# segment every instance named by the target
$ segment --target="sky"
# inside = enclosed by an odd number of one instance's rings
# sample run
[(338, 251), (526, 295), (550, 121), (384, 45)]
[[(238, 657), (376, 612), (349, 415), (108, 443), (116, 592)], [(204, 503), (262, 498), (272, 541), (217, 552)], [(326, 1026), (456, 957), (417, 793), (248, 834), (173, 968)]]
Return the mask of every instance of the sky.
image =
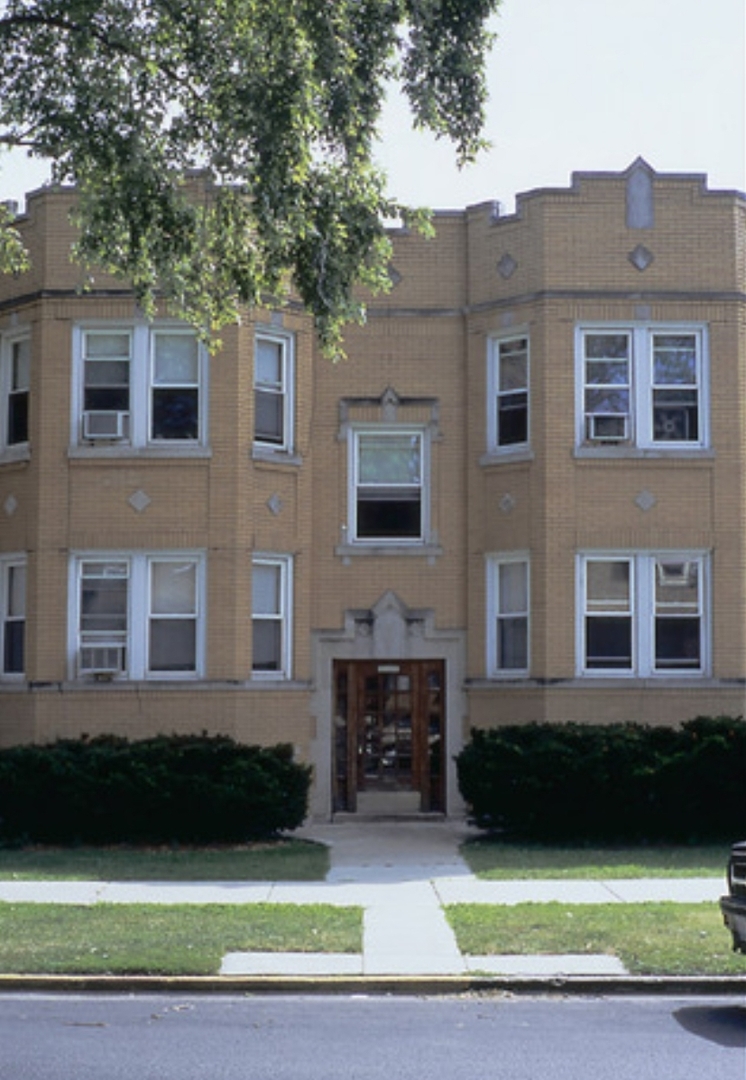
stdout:
[[(458, 171), (451, 144), (414, 131), (402, 100), (392, 95), (384, 116), (378, 160), (388, 174), (390, 194), (405, 204), (455, 210), (478, 202), (497, 201), (511, 213), (516, 194), (538, 188), (569, 186), (573, 171), (622, 171), (640, 155), (658, 172), (706, 173), (710, 189), (746, 190), (746, 5), (743, 0), (540, 0), (503, 0), (501, 12), (492, 25), (498, 36), (488, 62), (490, 96), (485, 134), (491, 145), (475, 164)], [(39, 186), (49, 177), (46, 164), (7, 154), (0, 157), (0, 198), (22, 201), (25, 193)]]

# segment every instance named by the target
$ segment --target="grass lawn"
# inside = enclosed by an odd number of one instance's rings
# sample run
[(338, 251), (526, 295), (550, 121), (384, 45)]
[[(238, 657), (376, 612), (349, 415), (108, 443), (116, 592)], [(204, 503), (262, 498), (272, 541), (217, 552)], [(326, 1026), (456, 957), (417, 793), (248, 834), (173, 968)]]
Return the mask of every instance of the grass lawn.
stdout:
[(455, 932), (460, 949), (468, 955), (594, 953), (604, 953), (617, 956), (631, 973), (669, 975), (746, 975), (746, 956), (731, 952), (731, 939), (716, 905), (669, 903), (576, 905), (524, 903), (508, 907), (479, 904), (458, 904), (447, 908), (447, 916)]
[(17, 881), (32, 880), (87, 880), (144, 881), (155, 880), (204, 881), (227, 880), (252, 881), (315, 881), (324, 879), (329, 867), (329, 852), (324, 845), (293, 839), (242, 845), (217, 845), (213, 847), (131, 847), (126, 845), (106, 847), (50, 847), (0, 848), (0, 879)]
[(196, 975), (217, 973), (224, 953), (231, 951), (359, 952), (362, 948), (362, 909), (320, 905), (253, 904), (249, 905), (170, 905), (100, 904), (89, 906), (0, 903), (0, 973), (91, 974), (137, 974)]
[(725, 877), (729, 845), (610, 847), (569, 847), (517, 844), (482, 838), (465, 843), (460, 850), (473, 873), (485, 880), (530, 879), (598, 879), (660, 877)]

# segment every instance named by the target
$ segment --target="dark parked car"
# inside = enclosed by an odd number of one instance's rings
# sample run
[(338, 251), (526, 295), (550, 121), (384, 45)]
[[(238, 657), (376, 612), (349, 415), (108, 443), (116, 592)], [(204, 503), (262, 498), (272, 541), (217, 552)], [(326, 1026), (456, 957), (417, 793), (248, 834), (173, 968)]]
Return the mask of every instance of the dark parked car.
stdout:
[(729, 894), (720, 898), (720, 905), (724, 920), (733, 937), (733, 950), (746, 953), (746, 840), (733, 845), (728, 865), (727, 875)]

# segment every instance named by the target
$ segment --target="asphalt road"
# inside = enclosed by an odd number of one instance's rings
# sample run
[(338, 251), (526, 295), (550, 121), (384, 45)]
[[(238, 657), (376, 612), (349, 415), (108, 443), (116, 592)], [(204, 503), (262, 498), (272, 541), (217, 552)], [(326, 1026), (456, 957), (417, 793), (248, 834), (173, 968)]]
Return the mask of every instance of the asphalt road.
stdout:
[(475, 996), (454, 998), (213, 996), (8, 994), (0, 996), (0, 1080), (307, 1080), (410, 1080), (435, 1077), (444, 1080), (654, 1080), (743, 1080), (746, 1073), (746, 999), (639, 997), (576, 998), (514, 998), (507, 996)]

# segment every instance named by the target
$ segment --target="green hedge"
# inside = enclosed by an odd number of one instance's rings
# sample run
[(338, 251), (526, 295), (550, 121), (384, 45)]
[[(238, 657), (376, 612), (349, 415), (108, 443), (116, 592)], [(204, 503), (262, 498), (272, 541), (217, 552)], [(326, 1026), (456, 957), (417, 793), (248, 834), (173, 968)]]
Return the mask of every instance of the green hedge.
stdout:
[(224, 736), (162, 736), (134, 742), (112, 736), (75, 740), (61, 740), (47, 746), (27, 745), (0, 750), (0, 842), (77, 843), (238, 842), (268, 837), (300, 825), (306, 816), (311, 769), (293, 761), (292, 747), (281, 745), (269, 748), (241, 745)]
[(678, 727), (645, 726), (633, 723), (604, 725), (538, 723), (472, 731), (471, 740), (456, 759), (460, 789), (477, 826), (535, 840), (601, 840), (616, 842), (733, 840), (746, 837), (746, 722), (741, 718), (699, 717)]

